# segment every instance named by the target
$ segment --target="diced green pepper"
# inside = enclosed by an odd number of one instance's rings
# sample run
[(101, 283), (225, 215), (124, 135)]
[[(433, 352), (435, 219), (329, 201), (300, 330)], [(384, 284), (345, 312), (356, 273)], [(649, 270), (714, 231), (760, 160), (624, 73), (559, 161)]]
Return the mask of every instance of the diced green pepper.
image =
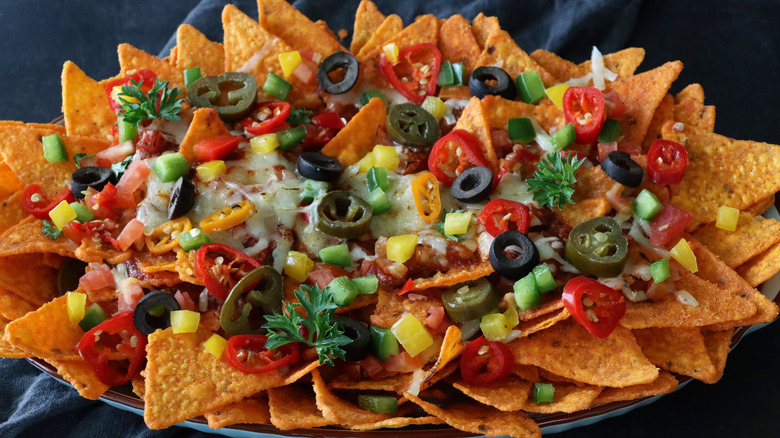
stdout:
[(68, 161), (68, 156), (61, 138), (56, 134), (52, 134), (43, 137), (42, 140), (44, 156), (47, 161), (53, 163)]
[(278, 137), (279, 145), (278, 150), (289, 150), (300, 142), (305, 138), (306, 134), (306, 130), (305, 126), (301, 125), (296, 127), (286, 129), (277, 133)]
[(198, 79), (202, 77), (202, 75), (200, 67), (191, 67), (193, 68), (185, 69), (183, 73), (184, 77), (185, 88), (189, 87), (189, 85)]
[(360, 107), (367, 105), (371, 99), (375, 97), (379, 98), (387, 104), (388, 104), (388, 100), (380, 91), (376, 90), (370, 90), (365, 92), (361, 95), (360, 102)]
[(376, 275), (367, 275), (365, 276), (359, 277), (352, 279), (353, 283), (357, 286), (359, 294), (373, 294), (377, 292), (378, 288), (378, 279)]
[(377, 413), (384, 414), (396, 414), (398, 410), (398, 403), (397, 398), (390, 396), (362, 395), (358, 395), (358, 403), (361, 408)]
[(545, 293), (555, 288), (556, 286), (555, 280), (549, 267), (546, 263), (542, 263), (534, 268), (532, 271), (538, 289), (540, 293)]
[(78, 202), (73, 202), (69, 204), (70, 206), (76, 214), (76, 220), (81, 223), (90, 222), (94, 217), (94, 213), (88, 208), (84, 205)]
[(193, 228), (192, 230), (180, 234), (178, 238), (180, 247), (186, 251), (196, 250), (202, 246), (211, 242), (211, 240), (207, 233), (203, 232), (200, 228)]
[(598, 138), (598, 142), (610, 142), (617, 141), (621, 135), (623, 130), (622, 126), (617, 120), (613, 119), (606, 119), (599, 134)]
[(334, 303), (340, 306), (345, 306), (351, 303), (358, 294), (358, 289), (354, 282), (349, 277), (344, 276), (334, 278), (328, 285), (327, 288), (333, 297)]
[(287, 100), (289, 94), (292, 89), (292, 85), (281, 77), (270, 71), (262, 88), (264, 92), (272, 95), (281, 100)]
[(131, 123), (127, 122), (121, 117), (117, 119), (118, 133), (118, 138), (119, 144), (129, 140), (134, 141), (137, 136), (137, 131), (138, 127)]
[(318, 258), (324, 262), (335, 266), (344, 267), (350, 267), (352, 264), (351, 256), (347, 244), (342, 244), (338, 245), (332, 246), (321, 249), (318, 253)]
[(516, 81), (518, 91), (523, 102), (530, 104), (535, 104), (542, 100), (546, 96), (545, 87), (537, 71), (533, 70), (532, 71), (524, 72), (517, 76)]
[(515, 282), (513, 287), (514, 291), (515, 302), (520, 310), (524, 311), (535, 308), (541, 304), (541, 299), (539, 290), (533, 272)]
[(548, 403), (554, 401), (554, 397), (555, 389), (553, 384), (547, 383), (535, 383), (533, 388), (532, 399), (534, 403)]
[(317, 197), (323, 196), (328, 190), (328, 182), (308, 179), (306, 179), (304, 184), (304, 188), (301, 194), (301, 198), (302, 202), (306, 203), (310, 203), (314, 201)]
[(576, 134), (575, 129), (572, 123), (568, 123), (550, 136), (550, 142), (553, 147), (555, 151), (559, 151), (563, 150), (567, 148), (573, 144), (576, 138)]
[(650, 273), (655, 283), (661, 283), (667, 280), (670, 276), (669, 263), (669, 259), (662, 259), (652, 263), (649, 267)]
[(392, 205), (390, 201), (384, 191), (380, 188), (376, 188), (370, 192), (366, 200), (371, 207), (374, 215), (378, 215), (386, 212), (392, 209)]
[(369, 170), (366, 176), (369, 192), (373, 191), (374, 189), (379, 188), (385, 191), (389, 188), (389, 181), (388, 172), (387, 168), (383, 167), (378, 167), (372, 166)]
[(511, 140), (523, 143), (529, 143), (535, 139), (536, 135), (533, 125), (530, 119), (526, 117), (514, 118), (508, 120), (507, 125), (507, 131)]
[(637, 196), (632, 203), (633, 214), (638, 218), (649, 221), (653, 219), (664, 207), (656, 195), (644, 188)]
[(189, 163), (183, 154), (177, 152), (173, 153), (166, 153), (156, 158), (151, 168), (154, 170), (161, 182), (173, 182), (177, 180), (181, 177), (185, 176), (190, 172), (190, 167)]
[(392, 356), (400, 353), (399, 343), (392, 332), (390, 328), (381, 327), (372, 325), (370, 328), (371, 338), (371, 350), (373, 355), (383, 362), (388, 360)]
[(88, 307), (84, 316), (78, 324), (85, 333), (95, 327), (107, 319), (108, 319), (108, 315), (102, 308), (99, 304), (93, 303)]

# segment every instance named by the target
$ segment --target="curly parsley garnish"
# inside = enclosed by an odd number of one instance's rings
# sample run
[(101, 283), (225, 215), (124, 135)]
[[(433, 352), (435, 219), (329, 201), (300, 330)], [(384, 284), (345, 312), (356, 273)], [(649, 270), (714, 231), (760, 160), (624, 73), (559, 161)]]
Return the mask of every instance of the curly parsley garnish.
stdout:
[(64, 231), (60, 230), (50, 222), (47, 220), (43, 220), (43, 225), (41, 233), (45, 235), (51, 239), (51, 240), (55, 240), (60, 237), (63, 232)]
[(297, 125), (312, 123), (310, 116), (314, 114), (313, 111), (308, 110), (304, 109), (292, 109), (286, 121), (291, 127), (299, 126)]
[[(268, 349), (274, 349), (292, 342), (298, 342), (315, 348), (321, 364), (335, 365), (333, 359), (345, 357), (345, 352), (341, 347), (353, 342), (350, 338), (344, 335), (342, 331), (334, 320), (335, 310), (338, 306), (333, 302), (333, 296), (325, 289), (321, 290), (317, 285), (312, 286), (303, 285), (294, 292), (299, 303), (287, 303), (282, 313), (265, 317), (267, 322), (263, 327), (268, 330), (268, 339), (265, 346)], [(301, 335), (299, 326), (305, 326), (308, 331), (308, 338)], [(295, 309), (302, 306), (308, 317), (303, 317)]]
[(535, 190), (533, 199), (542, 205), (552, 209), (555, 204), (560, 208), (564, 207), (566, 203), (575, 203), (571, 198), (574, 192), (573, 184), (577, 181), (575, 175), (576, 170), (584, 163), (585, 158), (578, 161), (575, 154), (569, 154), (567, 158), (563, 158), (560, 153), (548, 153), (538, 164), (538, 169), (534, 174), (534, 178), (527, 181), (529, 186), (529, 191)]
[[(120, 113), (124, 121), (139, 127), (143, 121), (162, 118), (176, 122), (180, 121), (179, 113), (181, 109), (181, 104), (185, 99), (176, 97), (182, 93), (176, 88), (168, 89), (168, 81), (161, 81), (157, 78), (154, 85), (146, 95), (140, 88), (144, 81), (137, 82), (131, 79), (131, 85), (123, 85), (118, 96), (121, 103)], [(159, 95), (159, 109), (157, 104)]]

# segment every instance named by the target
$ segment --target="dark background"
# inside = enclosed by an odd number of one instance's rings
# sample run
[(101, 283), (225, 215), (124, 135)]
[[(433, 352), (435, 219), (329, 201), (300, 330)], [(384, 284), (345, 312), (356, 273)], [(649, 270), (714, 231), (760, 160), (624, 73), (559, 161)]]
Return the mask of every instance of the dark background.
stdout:
[[(685, 63), (684, 70), (672, 88), (673, 94), (692, 82), (702, 83), (706, 96), (705, 104), (717, 106), (716, 132), (732, 137), (780, 144), (778, 103), (780, 99), (780, 2), (776, 1), (578, 1), (448, 1), (415, 2), (376, 1), (383, 14), (399, 13), (407, 24), (417, 14), (429, 12), (445, 17), (457, 11), (470, 20), (479, 11), (498, 16), (502, 24), (528, 53), (538, 48), (549, 49), (577, 63), (589, 58), (594, 43), (604, 54), (630, 46), (645, 47), (647, 56), (639, 71), (650, 69), (677, 58)], [(176, 0), (172, 1), (2, 0), (0, 10), (0, 120), (47, 122), (60, 115), (60, 73), (63, 62), (70, 59), (96, 80), (117, 74), (116, 45), (125, 41), (148, 52), (166, 55), (178, 23), (190, 22), (213, 39), (222, 40), (219, 16), (223, 4), (219, 1)], [(620, 436), (639, 437), (767, 437), (780, 435), (780, 417), (777, 413), (780, 379), (780, 325), (774, 324), (746, 337), (730, 355), (724, 378), (714, 386), (695, 382), (653, 404), (621, 416), (555, 435), (559, 438)], [(25, 361), (0, 359), (0, 436), (150, 436), (207, 436), (180, 428), (157, 432), (148, 431), (138, 416), (77, 397), (75, 391), (38, 372)], [(350, 29), (358, 1), (295, 1), (309, 17), (326, 19), (334, 30)], [(254, 2), (238, 1), (240, 9), (256, 17)]]

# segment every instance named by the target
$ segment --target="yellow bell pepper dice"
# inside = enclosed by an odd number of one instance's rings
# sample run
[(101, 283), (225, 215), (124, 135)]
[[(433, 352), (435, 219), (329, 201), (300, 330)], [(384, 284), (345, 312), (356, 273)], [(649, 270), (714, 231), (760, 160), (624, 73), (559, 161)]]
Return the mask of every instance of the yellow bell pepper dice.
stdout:
[(204, 344), (205, 350), (217, 358), (221, 358), (227, 344), (227, 340), (217, 334), (213, 334)]
[(446, 113), (447, 108), (442, 99), (438, 97), (434, 96), (427, 96), (423, 102), (421, 107), (428, 112), (439, 122)]
[(697, 260), (695, 255), (686, 240), (683, 237), (670, 251), (670, 256), (691, 272), (694, 273), (698, 272)]
[(250, 146), (253, 152), (268, 154), (275, 150), (279, 147), (279, 139), (277, 133), (269, 133), (253, 137), (250, 141)]
[(739, 210), (735, 208), (726, 206), (720, 206), (718, 210), (717, 218), (716, 223), (716, 227), (728, 231), (735, 231), (737, 227), (739, 218)]
[(359, 169), (359, 173), (367, 173), (371, 168), (375, 166), (376, 158), (373, 151), (366, 154), (358, 163)]
[(171, 325), (174, 334), (187, 333), (193, 333), (197, 330), (200, 320), (200, 313), (187, 310), (178, 310), (170, 312)]
[(395, 147), (382, 145), (376, 145), (372, 152), (375, 158), (374, 167), (384, 167), (394, 173), (400, 164), (400, 157), (399, 157)]
[(196, 167), (196, 171), (200, 180), (204, 182), (208, 182), (213, 180), (226, 173), (226, 166), (224, 160), (214, 160), (212, 161), (206, 162)]
[(290, 52), (282, 53), (278, 55), (279, 60), (282, 70), (284, 78), (289, 78), (302, 62), (302, 57), (298, 51), (292, 51)]
[(392, 63), (398, 62), (399, 50), (398, 46), (394, 43), (389, 43), (382, 47), (383, 52), (385, 55), (387, 60)]
[(399, 236), (394, 236), (389, 238), (386, 247), (388, 259), (399, 263), (403, 263), (409, 260), (414, 255), (417, 245), (418, 239), (418, 235), (403, 235)]
[(454, 213), (449, 213), (445, 216), (444, 227), (444, 233), (447, 235), (452, 235), (465, 234), (468, 230), (472, 217), (472, 212), (466, 212), (458, 213), (452, 212)]
[(391, 327), (391, 331), (396, 338), (403, 347), (413, 358), (433, 344), (433, 337), (419, 320), (410, 313), (407, 313)]
[(559, 84), (546, 89), (545, 91), (547, 95), (553, 103), (558, 109), (562, 109), (562, 102), (563, 96), (565, 92), (571, 86), (568, 84)]
[(78, 324), (84, 317), (86, 304), (86, 296), (84, 293), (74, 292), (67, 292), (67, 302), (66, 304), (69, 321), (74, 324)]
[(507, 337), (510, 333), (512, 329), (509, 324), (504, 315), (500, 313), (495, 313), (489, 314), (483, 316), (480, 322), (480, 328), (485, 338), (491, 341), (499, 341)]
[(56, 227), (60, 230), (62, 230), (64, 226), (76, 219), (77, 214), (67, 201), (63, 200), (55, 207), (49, 212), (49, 216)]
[(304, 282), (308, 277), (309, 272), (313, 270), (314, 266), (314, 262), (306, 255), (300, 252), (294, 251), (289, 251), (284, 269), (284, 274), (296, 281), (300, 283)]

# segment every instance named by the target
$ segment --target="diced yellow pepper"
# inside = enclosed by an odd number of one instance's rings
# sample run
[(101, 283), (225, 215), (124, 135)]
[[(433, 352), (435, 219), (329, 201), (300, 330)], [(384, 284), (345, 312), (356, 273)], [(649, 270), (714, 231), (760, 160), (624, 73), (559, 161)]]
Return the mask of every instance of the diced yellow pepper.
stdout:
[(170, 312), (171, 325), (174, 334), (187, 333), (192, 333), (197, 330), (200, 320), (200, 313), (187, 310), (178, 310)]
[(399, 50), (398, 46), (394, 43), (390, 43), (383, 46), (382, 49), (385, 55), (387, 60), (392, 63), (396, 63), (398, 60)]
[(516, 309), (513, 304), (509, 306), (509, 307), (503, 314), (507, 323), (507, 325), (511, 330), (519, 324), (519, 317)]
[(485, 338), (491, 341), (499, 341), (508, 336), (512, 329), (503, 314), (499, 313), (491, 313), (483, 316), (480, 323), (480, 328)]
[(67, 309), (69, 321), (74, 324), (78, 324), (84, 317), (86, 304), (86, 296), (84, 293), (74, 292), (67, 292)]
[(694, 273), (698, 272), (697, 260), (695, 255), (686, 240), (683, 237), (670, 251), (670, 256), (691, 272)]
[(723, 229), (727, 231), (734, 231), (736, 230), (739, 218), (739, 210), (735, 208), (726, 206), (719, 206), (718, 213), (716, 223), (716, 227)]
[(309, 272), (313, 271), (314, 263), (308, 256), (300, 252), (294, 251), (289, 251), (284, 269), (285, 274), (297, 282), (304, 282), (308, 277)]
[(394, 173), (400, 164), (400, 159), (395, 148), (391, 146), (376, 145), (372, 152), (375, 158), (374, 167), (384, 167)]
[(64, 226), (76, 219), (77, 214), (69, 204), (67, 200), (63, 200), (55, 207), (49, 212), (49, 216), (54, 224), (58, 229), (62, 230)]
[(562, 102), (563, 96), (565, 92), (571, 86), (568, 84), (559, 84), (546, 89), (545, 91), (547, 95), (558, 109), (562, 109)]
[(205, 350), (217, 358), (221, 358), (227, 344), (227, 340), (217, 334), (213, 334), (204, 344)]
[[(111, 93), (111, 97), (113, 101), (117, 104), (121, 104), (121, 101), (118, 95), (122, 93), (122, 85), (118, 85), (113, 87)], [(139, 103), (138, 99), (130, 96), (122, 96), (126, 101), (132, 103)]]
[(266, 154), (270, 153), (279, 147), (279, 141), (277, 133), (269, 133), (253, 137), (250, 141), (250, 145), (253, 152), (261, 153)]
[(226, 166), (224, 160), (215, 160), (207, 162), (200, 165), (198, 165), (196, 169), (199, 179), (204, 182), (208, 182), (213, 180), (226, 173)]
[(444, 227), (444, 233), (447, 235), (465, 234), (468, 230), (472, 217), (472, 212), (463, 212), (459, 213), (453, 212), (448, 214), (445, 216)]
[(292, 51), (284, 53), (278, 55), (284, 78), (289, 78), (302, 62), (302, 57), (298, 51)]
[(390, 329), (393, 334), (410, 356), (414, 357), (432, 345), (433, 345), (433, 337), (419, 320), (410, 313), (406, 313), (403, 317), (396, 322)]
[(445, 115), (447, 108), (442, 99), (438, 97), (434, 96), (427, 96), (421, 105), (423, 109), (430, 113), (437, 121), (440, 121), (443, 116)]
[(386, 246), (387, 256), (388, 259), (399, 263), (403, 263), (410, 259), (414, 255), (417, 245), (418, 239), (417, 235), (412, 234), (410, 235), (406, 235), (394, 236), (389, 238)]
[(376, 159), (373, 151), (368, 153), (358, 162), (359, 168), (359, 173), (366, 173), (375, 165)]

